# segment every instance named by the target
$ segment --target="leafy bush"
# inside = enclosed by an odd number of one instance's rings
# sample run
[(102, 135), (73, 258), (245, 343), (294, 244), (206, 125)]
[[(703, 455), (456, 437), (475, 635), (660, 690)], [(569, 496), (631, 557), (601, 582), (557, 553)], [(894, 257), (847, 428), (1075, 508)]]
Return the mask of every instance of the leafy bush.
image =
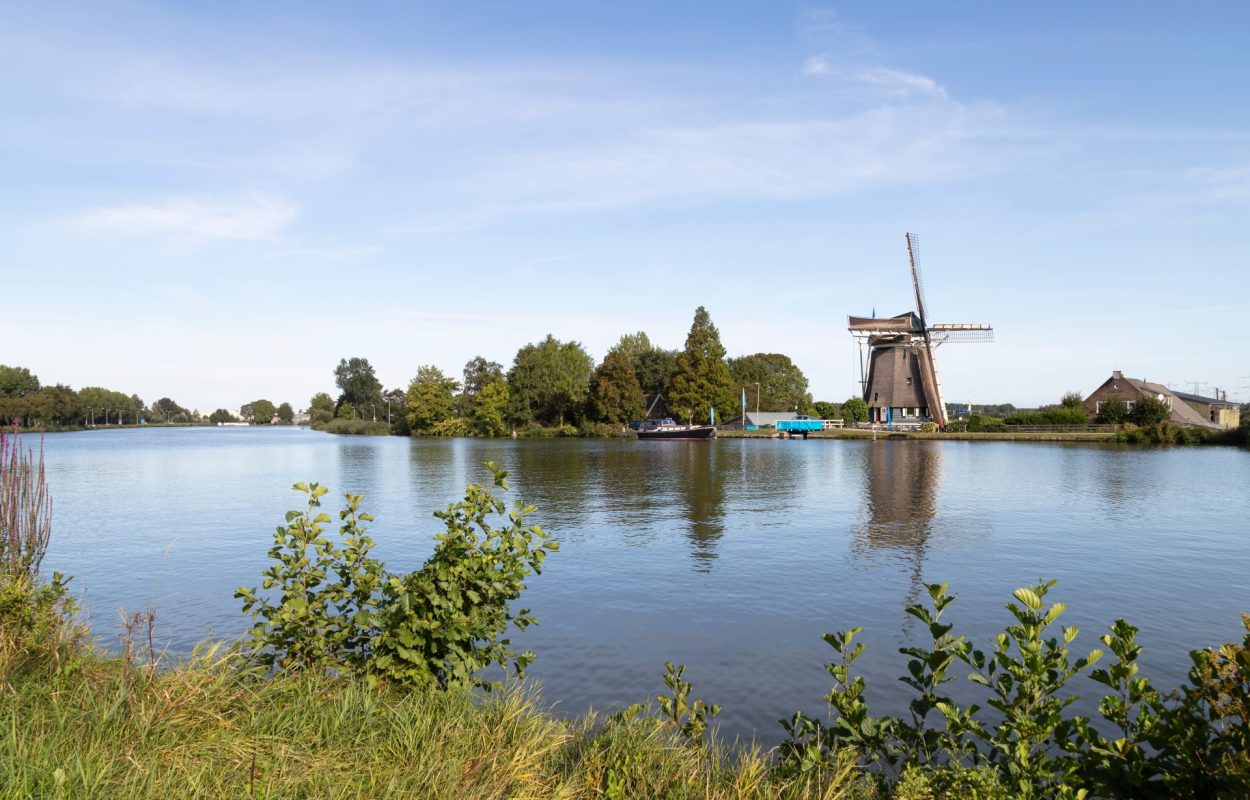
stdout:
[(972, 414), (967, 421), (967, 431), (972, 432), (1004, 432), (1008, 429), (1000, 420), (978, 414)]
[(459, 437), (473, 437), (476, 433), (471, 419), (457, 417), (444, 420), (434, 425), (428, 432), (431, 436), (452, 438)]
[(860, 397), (852, 397), (841, 403), (841, 412), (845, 422), (850, 424), (868, 421), (869, 411), (866, 401)]
[(963, 433), (968, 431), (968, 422), (965, 420), (955, 420), (948, 423), (945, 430), (950, 433)]
[[(1054, 580), (1016, 589), (1007, 608), (1014, 621), (995, 637), (990, 652), (978, 650), (941, 618), (955, 598), (942, 583), (927, 586), (931, 607), (912, 605), (905, 610), (927, 629), (929, 643), (899, 649), (910, 658), (902, 681), (916, 692), (907, 717), (873, 717), (865, 698), (866, 680), (851, 671), (864, 650), (857, 627), (823, 637), (837, 655), (826, 667), (834, 683), (826, 699), (833, 713), (828, 723), (797, 713), (782, 723), (789, 736), (779, 749), (779, 770), (799, 773), (833, 764), (849, 750), (900, 798), (1085, 798), (1245, 797), (1250, 790), (1250, 616), (1243, 616), (1244, 641), (1192, 653), (1188, 685), (1166, 696), (1139, 674), (1137, 629), (1120, 619), (1100, 639), (1116, 660), (1105, 668), (1089, 670), (1104, 654), (1097, 649), (1075, 659), (1068, 649), (1079, 635), (1076, 626), (1055, 627), (1067, 606), (1045, 601)], [(1082, 674), (1112, 691), (1098, 705), (1109, 739), (1086, 719), (1066, 712), (1076, 698), (1069, 690), (1072, 680)], [(984, 688), (992, 717), (983, 718), (979, 703), (960, 708), (944, 689), (956, 678), (956, 666)]]
[(937, 431), (937, 424), (931, 421), (926, 421), (921, 426), (921, 431), (925, 433), (933, 433)]
[(1096, 418), (1096, 422), (1100, 424), (1120, 424), (1126, 420), (1128, 412), (1127, 406), (1121, 397), (1113, 395), (1100, 402)]
[(1147, 395), (1142, 395), (1135, 403), (1133, 407), (1128, 413), (1126, 418), (1139, 426), (1144, 427), (1161, 423), (1169, 419), (1171, 414), (1171, 408), (1166, 401)]
[[(397, 575), (369, 555), (374, 543), (363, 526), (373, 518), (360, 509), (361, 495), (346, 495), (346, 507), (339, 512), (341, 545), (324, 534), (329, 515), (319, 510), (326, 487), (300, 483), (293, 487), (308, 497), (306, 510), (288, 512), (286, 526), (277, 528), (270, 556), (274, 563), (265, 571), (261, 589), (239, 588), (244, 610), (256, 620), (251, 631), (251, 657), (258, 663), (281, 671), (364, 675), (371, 679), (416, 686), (491, 685), (477, 675), (489, 665), (511, 666), (521, 675), (534, 655), (513, 652), (506, 633), (510, 625), (522, 630), (535, 622), (526, 609), (513, 613), (508, 605), (523, 592), (527, 576), (540, 573), (546, 554), (559, 549), (538, 526), (525, 523), (533, 507), (516, 504), (509, 513), (491, 488), (470, 484), (463, 500), (436, 514), (446, 525), (429, 560), (417, 571)], [(489, 464), (496, 488), (507, 490), (506, 473)], [(504, 515), (506, 524), (493, 528), (490, 518)]]
[(375, 422), (370, 420), (343, 418), (337, 418), (322, 426), (313, 426), (317, 429), (328, 433), (344, 435), (390, 435), (391, 427), (384, 421)]
[(1115, 438), (1116, 442), (1135, 444), (1151, 443), (1156, 444), (1177, 444), (1190, 445), (1210, 442), (1223, 443), (1220, 436), (1204, 429), (1186, 426), (1178, 426), (1166, 421), (1153, 424), (1147, 427), (1138, 427), (1128, 423), (1126, 429), (1118, 433)]

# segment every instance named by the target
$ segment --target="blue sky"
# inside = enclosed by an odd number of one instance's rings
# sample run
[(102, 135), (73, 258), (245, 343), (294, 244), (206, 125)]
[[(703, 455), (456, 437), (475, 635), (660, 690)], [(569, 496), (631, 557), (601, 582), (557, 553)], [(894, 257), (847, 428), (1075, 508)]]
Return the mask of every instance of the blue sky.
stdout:
[(387, 387), (402, 386), (427, 362), (454, 374), (477, 353), (509, 365), (518, 347), (548, 334), (581, 341), (597, 359), (623, 333), (645, 329), (658, 344), (680, 347), (697, 304), (707, 306), (731, 355), (782, 351), (804, 368), (817, 399), (845, 399), (857, 386), (846, 314), (895, 314), (912, 308), (903, 232), (918, 232), (933, 321), (994, 323), (997, 343), (942, 347), (939, 360), (947, 400), (1036, 404), (1097, 386), (1111, 370), (1178, 386), (1198, 381), (1250, 400), (1250, 359), (1241, 322), (1250, 310), (1250, 59), (1244, 48), (1250, 5), (1229, 4), (781, 3), (233, 3), (153, 5), (102, 1), (83, 5), (5, 4), (0, 12), (0, 275), (11, 291), (0, 318), (0, 362), (31, 367), (44, 381), (105, 386), (206, 410), (263, 397), (303, 407), (313, 391), (333, 389), (331, 370), (340, 357), (367, 356)]

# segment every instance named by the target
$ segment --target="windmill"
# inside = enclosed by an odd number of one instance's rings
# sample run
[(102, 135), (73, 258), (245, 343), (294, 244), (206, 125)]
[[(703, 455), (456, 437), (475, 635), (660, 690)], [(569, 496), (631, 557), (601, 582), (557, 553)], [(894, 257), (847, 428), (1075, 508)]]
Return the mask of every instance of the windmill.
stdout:
[(935, 351), (940, 345), (950, 342), (993, 342), (992, 325), (980, 323), (929, 324), (923, 282), (919, 266), (919, 244), (917, 235), (908, 233), (906, 237), (909, 262), (917, 310), (888, 318), (850, 316), (847, 327), (860, 345), (867, 343), (869, 351), (866, 371), (862, 357), (860, 363), (863, 398), (869, 405), (869, 421), (887, 423), (932, 421), (943, 427), (947, 421), (935, 360)]

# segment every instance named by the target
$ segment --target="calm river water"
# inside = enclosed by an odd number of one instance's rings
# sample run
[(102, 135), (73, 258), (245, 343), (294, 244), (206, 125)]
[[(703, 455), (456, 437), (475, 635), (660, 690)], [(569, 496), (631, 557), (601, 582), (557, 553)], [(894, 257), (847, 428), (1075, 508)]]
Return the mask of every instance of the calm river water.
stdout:
[[(1188, 649), (1237, 637), (1240, 611), (1250, 609), (1250, 452), (1228, 448), (1132, 449), (1105, 446), (958, 442), (722, 440), (710, 443), (573, 440), (424, 440), (336, 437), (300, 429), (217, 428), (101, 431), (47, 435), (45, 445), (55, 509), (54, 538), (44, 566), (72, 575), (100, 638), (114, 643), (121, 608), (156, 607), (158, 633), (176, 653), (209, 636), (234, 637), (247, 627), (233, 590), (259, 583), (273, 529), (300, 499), (288, 487), (302, 479), (365, 495), (379, 556), (395, 569), (418, 568), (440, 526), (430, 513), (459, 498), (466, 483), (487, 478), (481, 463), (493, 459), (512, 473), (513, 495), (540, 507), (535, 517), (562, 545), (524, 598), (541, 622), (520, 640), (539, 655), (531, 671), (560, 712), (618, 708), (662, 691), (663, 661), (684, 662), (700, 696), (723, 705), (722, 732), (773, 743), (782, 736), (776, 720), (801, 707), (819, 713), (830, 681), (822, 666), (833, 654), (819, 635), (859, 624), (865, 628), (870, 699), (898, 713), (903, 707), (901, 646), (918, 632), (902, 609), (922, 595), (922, 582), (947, 581), (961, 596), (947, 615), (982, 648), (1009, 617), (1003, 607), (1013, 589), (1040, 577), (1060, 579), (1054, 595), (1070, 605), (1065, 619), (1083, 628), (1076, 646), (1090, 648), (1112, 620), (1121, 615), (1143, 628), (1146, 671), (1167, 687), (1183, 681)], [(1092, 695), (1096, 685), (1082, 677), (1076, 683)]]

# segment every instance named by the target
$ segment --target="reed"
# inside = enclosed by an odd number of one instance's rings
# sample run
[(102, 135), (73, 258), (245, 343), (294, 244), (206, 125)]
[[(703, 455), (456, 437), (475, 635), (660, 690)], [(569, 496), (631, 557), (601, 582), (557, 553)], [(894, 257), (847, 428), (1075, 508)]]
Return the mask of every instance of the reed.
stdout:
[(16, 435), (0, 431), (0, 568), (8, 580), (37, 575), (51, 535), (52, 503), (47, 487), (42, 442), (37, 455), (30, 448), (24, 448)]

